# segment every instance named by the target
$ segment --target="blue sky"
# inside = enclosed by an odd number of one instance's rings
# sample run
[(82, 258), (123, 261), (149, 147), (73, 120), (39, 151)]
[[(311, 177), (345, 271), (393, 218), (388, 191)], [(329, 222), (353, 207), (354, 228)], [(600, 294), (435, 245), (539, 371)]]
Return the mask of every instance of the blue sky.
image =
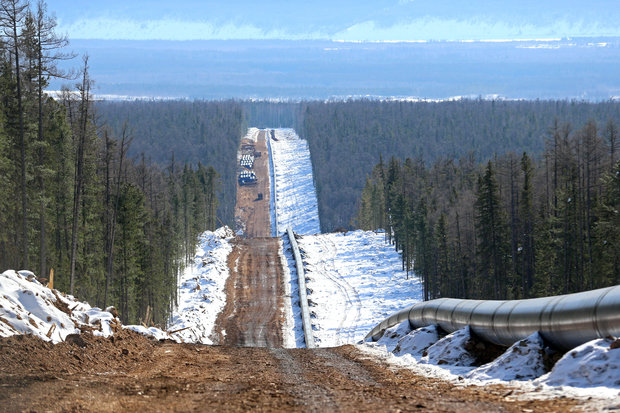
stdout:
[(341, 1), (337, 0), (273, 1), (123, 0), (83, 0), (76, 5), (75, 0), (47, 0), (48, 9), (56, 14), (61, 32), (66, 33), (73, 39), (158, 39), (181, 40), (210, 39), (320, 39), (360, 41), (538, 39), (587, 36), (620, 36), (620, 8), (617, 0), (594, 0), (590, 1), (550, 0), (493, 1), (489, 0), (413, 0)]

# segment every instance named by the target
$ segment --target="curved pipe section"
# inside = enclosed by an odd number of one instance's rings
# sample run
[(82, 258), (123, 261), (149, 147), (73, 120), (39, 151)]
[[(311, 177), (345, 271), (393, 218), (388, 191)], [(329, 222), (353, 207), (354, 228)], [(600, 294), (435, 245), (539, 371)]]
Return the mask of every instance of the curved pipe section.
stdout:
[(436, 324), (449, 333), (469, 325), (472, 331), (483, 339), (496, 344), (508, 346), (538, 331), (543, 338), (559, 348), (570, 349), (593, 339), (609, 336), (620, 336), (620, 285), (616, 286), (573, 294), (531, 299), (505, 301), (493, 300), (468, 300), (444, 298), (418, 303), (393, 314), (374, 327), (366, 336), (364, 340), (378, 340), (388, 328), (407, 320), (412, 328), (416, 328)]

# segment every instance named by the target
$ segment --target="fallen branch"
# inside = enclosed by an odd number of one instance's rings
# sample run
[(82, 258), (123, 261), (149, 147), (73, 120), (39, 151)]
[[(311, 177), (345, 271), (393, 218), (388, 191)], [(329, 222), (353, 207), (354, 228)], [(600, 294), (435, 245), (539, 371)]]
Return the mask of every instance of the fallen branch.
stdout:
[(172, 331), (167, 331), (167, 332), (169, 335), (174, 334), (179, 332), (190, 328), (191, 327), (186, 327)]

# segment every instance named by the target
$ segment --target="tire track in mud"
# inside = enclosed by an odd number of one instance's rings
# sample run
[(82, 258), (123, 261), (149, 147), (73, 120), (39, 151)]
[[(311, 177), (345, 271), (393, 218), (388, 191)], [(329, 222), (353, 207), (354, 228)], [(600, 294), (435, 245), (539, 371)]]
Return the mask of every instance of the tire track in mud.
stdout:
[(225, 307), (217, 317), (212, 336), (212, 340), (217, 344), (233, 346), (268, 347), (283, 347), (283, 333), (284, 315), (282, 310), (284, 295), (283, 270), (279, 253), (279, 242), (277, 238), (238, 238), (233, 241), (233, 250), (228, 258), (230, 274), (226, 284), (227, 299)]

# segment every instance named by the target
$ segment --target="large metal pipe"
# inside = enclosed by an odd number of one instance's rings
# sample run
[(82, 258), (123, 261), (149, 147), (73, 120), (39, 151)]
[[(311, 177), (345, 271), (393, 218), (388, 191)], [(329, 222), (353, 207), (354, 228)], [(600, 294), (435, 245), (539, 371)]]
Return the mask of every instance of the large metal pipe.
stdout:
[(550, 343), (562, 349), (570, 349), (591, 340), (603, 337), (620, 335), (620, 285), (604, 288), (580, 293), (532, 299), (506, 301), (492, 300), (470, 300), (443, 298), (417, 303), (391, 315), (373, 328), (366, 336), (364, 340), (378, 340), (388, 328), (407, 320), (412, 328), (416, 328), (436, 324), (449, 333), (469, 325), (473, 332), (483, 339), (496, 344), (508, 346), (538, 331)]
[(305, 276), (302, 258), (292, 229), (288, 226), (287, 232), (292, 249), (294, 258), (296, 263), (297, 275), (298, 279), (299, 295), (303, 328), (305, 341), (307, 348), (314, 348), (315, 344), (312, 331), (311, 320), (308, 305), (307, 293), (305, 281)]

